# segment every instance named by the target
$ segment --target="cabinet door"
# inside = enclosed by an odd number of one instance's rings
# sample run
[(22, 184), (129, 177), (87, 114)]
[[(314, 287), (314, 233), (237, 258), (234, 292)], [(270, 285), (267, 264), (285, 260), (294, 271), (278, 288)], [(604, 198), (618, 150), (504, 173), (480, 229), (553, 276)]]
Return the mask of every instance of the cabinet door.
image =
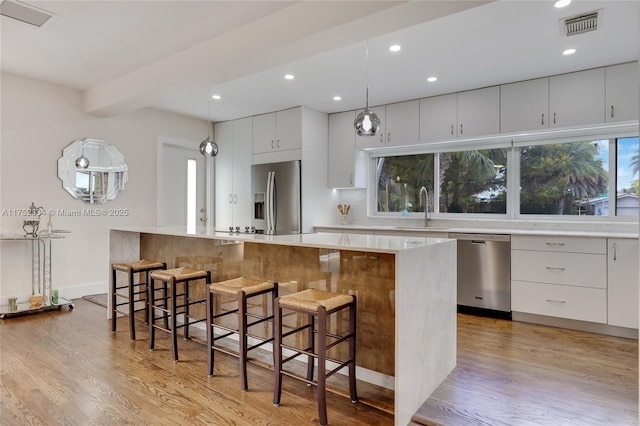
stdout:
[[(380, 120), (380, 127), (377, 135), (373, 136), (356, 136), (356, 148), (360, 149), (377, 148), (382, 147), (386, 145), (386, 140), (385, 127), (386, 123), (385, 112), (385, 105), (382, 106), (370, 107), (370, 110), (376, 114)], [(363, 111), (362, 109), (360, 110), (356, 110), (356, 115)], [(353, 121), (350, 126), (353, 130)]]
[(630, 63), (606, 67), (605, 72), (605, 86), (606, 104), (605, 117), (607, 122), (611, 122), (631, 120), (637, 120), (639, 115), (638, 102), (638, 62)]
[(463, 138), (494, 134), (498, 134), (500, 130), (500, 87), (496, 86), (481, 89), (462, 92), (458, 93), (457, 117), (458, 129), (458, 137)]
[(444, 95), (426, 98), (421, 99), (419, 108), (420, 118), (420, 141), (450, 140), (457, 137), (457, 94)]
[(548, 128), (549, 122), (549, 78), (538, 79), (502, 85), (500, 89), (500, 127), (502, 133), (509, 133), (528, 130), (538, 130)]
[(215, 140), (220, 149), (216, 157), (214, 157), (215, 165), (215, 192), (214, 221), (216, 229), (226, 230), (229, 226), (233, 226), (233, 160), (233, 122), (227, 121), (214, 124)]
[(270, 113), (259, 115), (253, 117), (253, 129), (252, 144), (253, 148), (252, 150), (254, 154), (270, 152), (275, 148), (275, 128), (276, 124), (275, 119), (275, 113)]
[(550, 117), (549, 127), (551, 128), (603, 123), (605, 119), (605, 72), (603, 68), (549, 77)]
[(302, 145), (302, 121), (301, 108), (295, 108), (277, 112), (275, 120), (275, 132), (276, 136), (274, 150), (280, 150), (299, 149)]
[(355, 144), (355, 140), (356, 136), (352, 125), (355, 118), (355, 111), (349, 111), (341, 113), (333, 114), (329, 115), (329, 133), (328, 156), (328, 188), (343, 188), (364, 187), (366, 179), (364, 169), (365, 164), (360, 164), (356, 157), (363, 157), (357, 154), (365, 154), (361, 151), (356, 151)]
[(410, 101), (397, 103), (386, 105), (385, 120), (386, 143), (390, 146), (399, 146), (418, 143), (419, 139), (420, 118), (419, 109), (419, 100)]
[(639, 269), (638, 264), (639, 252), (637, 239), (608, 239), (608, 324), (612, 325), (637, 329), (639, 320), (638, 308), (639, 290)]
[(252, 214), (251, 174), (252, 152), (251, 154), (252, 138), (252, 119), (249, 117), (233, 121), (233, 168), (232, 172), (233, 180), (233, 221), (234, 226), (250, 226)]

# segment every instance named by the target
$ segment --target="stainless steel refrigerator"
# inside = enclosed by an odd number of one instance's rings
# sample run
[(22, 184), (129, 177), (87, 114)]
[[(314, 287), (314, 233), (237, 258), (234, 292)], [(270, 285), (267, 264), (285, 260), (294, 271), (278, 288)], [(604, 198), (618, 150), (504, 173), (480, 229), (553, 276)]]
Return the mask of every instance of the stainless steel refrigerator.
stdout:
[(251, 182), (253, 207), (252, 224), (258, 233), (273, 234), (295, 234), (301, 232), (301, 161), (288, 161), (276, 163), (252, 165), (251, 174)]

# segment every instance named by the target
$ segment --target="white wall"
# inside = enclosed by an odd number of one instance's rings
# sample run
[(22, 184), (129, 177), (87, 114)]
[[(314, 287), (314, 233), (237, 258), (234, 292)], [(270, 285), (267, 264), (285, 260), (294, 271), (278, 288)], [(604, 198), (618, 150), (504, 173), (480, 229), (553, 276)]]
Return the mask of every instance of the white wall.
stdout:
[[(82, 113), (82, 95), (79, 91), (38, 81), (7, 73), (1, 73), (0, 193), (0, 233), (22, 232), (23, 217), (11, 215), (11, 209), (27, 208), (32, 202), (49, 210), (65, 209), (74, 210), (96, 207), (74, 199), (63, 189), (57, 175), (57, 161), (65, 147), (75, 140), (90, 137), (102, 139), (116, 146), (124, 156), (129, 168), (129, 179), (122, 194), (102, 207), (129, 210), (127, 217), (53, 217), (53, 229), (70, 229), (65, 239), (53, 241), (53, 287), (60, 288), (60, 296), (74, 298), (84, 295), (107, 291), (109, 278), (108, 251), (108, 231), (111, 226), (156, 225), (156, 153), (158, 136), (165, 136), (185, 140), (200, 141), (207, 133), (207, 125), (205, 121), (152, 109), (146, 109), (110, 118), (100, 118)], [(31, 293), (30, 243), (4, 241), (0, 253), (0, 303), (6, 303), (7, 296), (26, 295)], [(45, 230), (47, 217), (41, 217)]]

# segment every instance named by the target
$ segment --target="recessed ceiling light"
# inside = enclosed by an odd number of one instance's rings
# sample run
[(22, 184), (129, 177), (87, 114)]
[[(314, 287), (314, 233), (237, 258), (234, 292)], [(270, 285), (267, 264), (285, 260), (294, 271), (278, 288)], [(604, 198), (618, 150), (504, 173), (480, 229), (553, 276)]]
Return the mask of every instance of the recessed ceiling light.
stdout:
[(221, 98), (221, 96), (217, 94), (213, 94), (215, 95), (212, 95), (212, 98), (215, 100), (220, 100)]
[(284, 78), (287, 80), (292, 80), (294, 79), (294, 75), (290, 74), (286, 74), (285, 76), (284, 74)]
[(433, 82), (437, 81), (437, 77), (433, 76), (431, 76), (427, 78), (428, 83), (429, 82)]
[(342, 99), (341, 96), (334, 96), (333, 99), (335, 101), (340, 101)]
[(565, 55), (570, 55), (575, 53), (576, 51), (576, 49), (572, 48), (568, 48), (570, 49), (567, 49), (562, 52), (564, 56)]
[(402, 47), (400, 45), (396, 44), (389, 46), (389, 50), (392, 52), (396, 52), (400, 51)]
[(557, 8), (561, 8), (565, 7), (571, 3), (571, 0), (557, 0), (554, 4), (555, 7)]

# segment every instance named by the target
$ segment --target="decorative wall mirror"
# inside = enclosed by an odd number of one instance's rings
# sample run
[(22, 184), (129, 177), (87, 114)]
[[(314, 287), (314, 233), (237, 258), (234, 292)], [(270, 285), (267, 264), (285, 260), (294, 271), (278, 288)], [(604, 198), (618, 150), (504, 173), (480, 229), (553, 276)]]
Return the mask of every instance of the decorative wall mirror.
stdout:
[(62, 157), (58, 159), (58, 176), (62, 181), (63, 188), (75, 198), (91, 204), (101, 204), (113, 199), (122, 191), (127, 180), (127, 166), (122, 155), (115, 146), (109, 144), (103, 140), (90, 138), (86, 138), (82, 140), (76, 140), (64, 149)]

